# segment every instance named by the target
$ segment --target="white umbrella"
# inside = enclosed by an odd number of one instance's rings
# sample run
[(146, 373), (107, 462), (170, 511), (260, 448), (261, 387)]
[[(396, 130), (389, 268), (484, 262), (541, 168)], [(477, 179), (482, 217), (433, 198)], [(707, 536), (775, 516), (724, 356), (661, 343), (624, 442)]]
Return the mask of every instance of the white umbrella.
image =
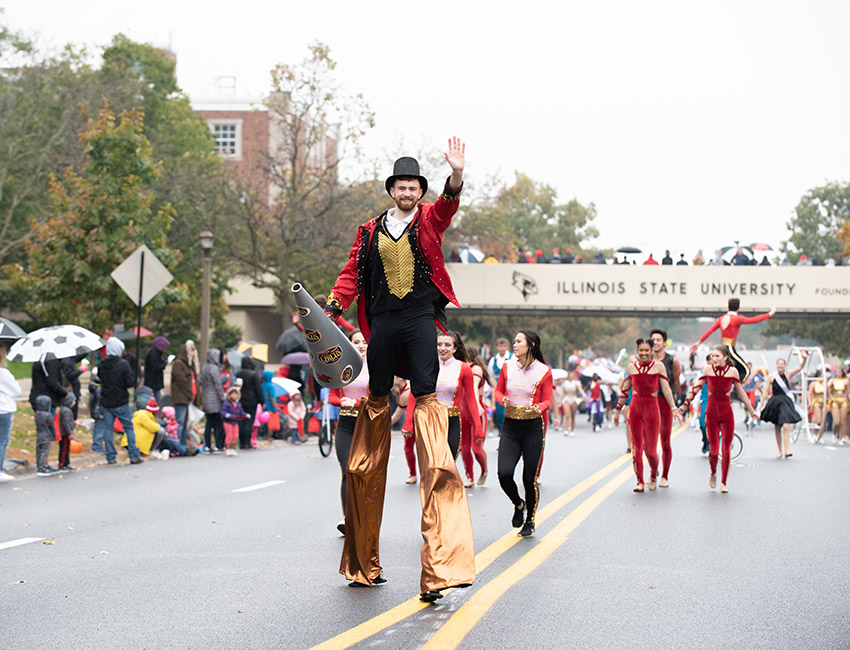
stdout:
[(603, 382), (617, 383), (621, 379), (621, 374), (614, 372), (602, 365), (592, 365), (586, 367), (581, 370), (581, 375), (591, 377), (595, 374), (598, 375)]
[(560, 379), (566, 379), (568, 376), (568, 371), (563, 369), (558, 368), (554, 368), (551, 370), (552, 374), (553, 381), (556, 381)]
[(26, 336), (26, 332), (15, 323), (5, 318), (0, 317), (0, 340), (6, 341), (9, 340), (16, 340)]
[(479, 248), (472, 246), (467, 246), (460, 250), (459, 257), (463, 263), (481, 263), (485, 257), (484, 253)]
[(51, 358), (67, 358), (90, 353), (102, 347), (104, 343), (100, 337), (87, 329), (73, 325), (58, 325), (39, 329), (32, 332), (17, 341), (9, 350), (8, 360), (18, 362), (36, 362)]
[(284, 392), (291, 395), (294, 393), (299, 391), (301, 384), (294, 380), (288, 378), (276, 376), (272, 378), (272, 382), (284, 390)]

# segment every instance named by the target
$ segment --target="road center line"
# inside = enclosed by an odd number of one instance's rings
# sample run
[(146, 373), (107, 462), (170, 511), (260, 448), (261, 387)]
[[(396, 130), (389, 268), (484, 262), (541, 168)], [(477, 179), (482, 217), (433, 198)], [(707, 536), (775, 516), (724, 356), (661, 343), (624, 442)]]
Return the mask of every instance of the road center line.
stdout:
[[(313, 647), (313, 650), (344, 650), (398, 623), (408, 617), (429, 606), (416, 596), (379, 615)], [(624, 464), (630, 461), (631, 455), (624, 454), (593, 474), (539, 510), (536, 519), (538, 525), (554, 514), (565, 505)], [(478, 575), (510, 548), (521, 540), (512, 530), (476, 555), (476, 574)], [(445, 595), (453, 590), (444, 590)]]
[(0, 543), (0, 550), (11, 548), (35, 542), (42, 541), (44, 538), (27, 537), (14, 540), (8, 542)]
[(564, 543), (569, 535), (606, 499), (634, 475), (631, 466), (622, 471), (582, 503), (514, 564), (483, 586), (447, 620), (423, 647), (423, 650), (434, 649), (446, 650), (456, 648), (468, 633), (508, 589), (526, 577)]
[(285, 483), (285, 480), (275, 480), (258, 484), (236, 489), (231, 491), (235, 493), (240, 493), (249, 492)]

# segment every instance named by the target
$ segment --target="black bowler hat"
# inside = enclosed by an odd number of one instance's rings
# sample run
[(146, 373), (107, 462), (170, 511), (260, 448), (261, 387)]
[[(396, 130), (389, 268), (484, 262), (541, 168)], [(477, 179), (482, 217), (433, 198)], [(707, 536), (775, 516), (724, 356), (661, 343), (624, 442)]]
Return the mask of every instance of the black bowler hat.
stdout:
[(419, 180), (422, 190), (423, 197), (428, 187), (428, 182), (426, 178), (420, 174), (420, 170), (418, 161), (411, 157), (402, 157), (395, 161), (392, 175), (386, 179), (385, 186), (388, 194), (396, 179), (403, 177), (414, 177)]

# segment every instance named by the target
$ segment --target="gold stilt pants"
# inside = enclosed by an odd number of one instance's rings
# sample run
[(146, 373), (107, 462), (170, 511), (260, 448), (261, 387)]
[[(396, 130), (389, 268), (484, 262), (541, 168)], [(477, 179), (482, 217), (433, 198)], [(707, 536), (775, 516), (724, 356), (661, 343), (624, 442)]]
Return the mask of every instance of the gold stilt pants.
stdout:
[[(420, 582), (421, 592), (471, 584), (475, 578), (474, 549), (471, 519), (463, 485), (447, 441), (448, 421), (447, 409), (438, 402), (434, 394), (418, 397), (414, 415), (417, 454), (420, 472), (420, 494), (422, 505), (421, 529), (424, 542), (421, 551), (422, 568)], [(354, 430), (347, 467), (347, 503), (345, 512), (346, 534), (340, 566), (340, 571), (347, 579), (369, 585), (380, 575), (379, 538), (384, 500), (390, 444), (390, 413), (386, 397), (374, 398), (370, 396), (360, 411)]]
[(345, 521), (346, 533), (339, 571), (349, 580), (368, 585), (381, 574), (379, 554), (379, 538), (383, 510), (391, 436), (390, 425), (391, 416), (387, 396), (375, 398), (370, 396), (361, 408), (356, 421), (349, 453), (347, 468)]
[(473, 533), (468, 504), (462, 481), (448, 444), (448, 410), (438, 402), (435, 393), (416, 398), (416, 407), (413, 414), (417, 456), (420, 473), (420, 494), (422, 506), (421, 530), (423, 541), (421, 552), (422, 568), (420, 582), (421, 593), (470, 584), (475, 580), (475, 570)]

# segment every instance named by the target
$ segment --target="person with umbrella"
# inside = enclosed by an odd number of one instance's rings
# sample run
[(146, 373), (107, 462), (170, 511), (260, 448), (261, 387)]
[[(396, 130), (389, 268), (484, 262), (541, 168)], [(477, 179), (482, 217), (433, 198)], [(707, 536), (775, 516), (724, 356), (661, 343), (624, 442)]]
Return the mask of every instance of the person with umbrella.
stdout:
[(129, 389), (136, 387), (136, 380), (130, 364), (123, 358), (124, 342), (113, 336), (106, 341), (106, 356), (98, 365), (98, 373), (101, 383), (101, 396), (104, 419), (95, 421), (95, 427), (99, 427), (108, 463), (115, 465), (117, 453), (115, 449), (112, 435), (115, 418), (119, 420), (127, 437), (127, 449), (131, 464), (137, 464), (142, 462), (140, 451), (135, 442), (135, 434), (129, 404)]
[(168, 362), (165, 352), (171, 343), (163, 336), (157, 336), (146, 352), (144, 360), (144, 385), (152, 390), (155, 399), (159, 404), (161, 397), (161, 391), (164, 386), (164, 371), (168, 364)]

